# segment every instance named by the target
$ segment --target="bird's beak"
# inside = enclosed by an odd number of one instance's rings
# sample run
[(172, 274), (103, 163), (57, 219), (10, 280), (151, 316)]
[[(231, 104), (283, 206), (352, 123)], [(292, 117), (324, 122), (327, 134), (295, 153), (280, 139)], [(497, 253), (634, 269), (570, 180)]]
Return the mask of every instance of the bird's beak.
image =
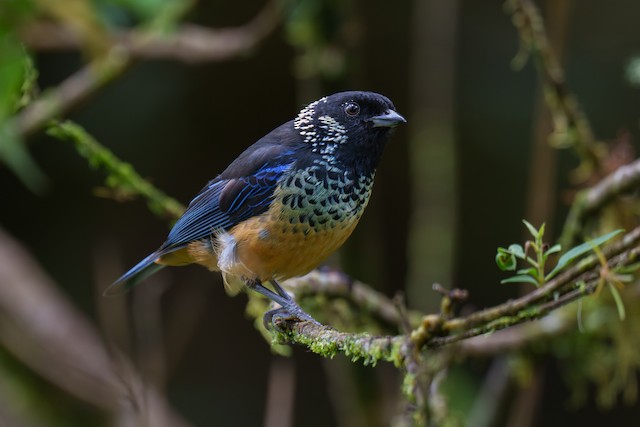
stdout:
[(388, 109), (384, 114), (377, 116), (372, 117), (370, 120), (374, 125), (374, 127), (386, 127), (391, 128), (395, 127), (401, 123), (406, 123), (406, 119), (399, 114), (395, 110)]

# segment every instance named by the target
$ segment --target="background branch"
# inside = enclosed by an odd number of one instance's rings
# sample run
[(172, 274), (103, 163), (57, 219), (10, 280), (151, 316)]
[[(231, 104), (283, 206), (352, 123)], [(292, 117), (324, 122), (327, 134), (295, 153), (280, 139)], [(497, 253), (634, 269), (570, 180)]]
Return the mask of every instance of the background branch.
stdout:
[[(24, 137), (32, 134), (42, 128), (49, 120), (67, 115), (73, 108), (120, 75), (139, 59), (171, 59), (191, 63), (222, 61), (248, 53), (274, 30), (279, 22), (280, 12), (276, 1), (270, 1), (251, 21), (242, 26), (215, 30), (193, 25), (182, 25), (175, 33), (164, 35), (146, 31), (132, 30), (128, 32), (116, 34), (109, 49), (105, 55), (96, 59), (69, 77), (55, 88), (45, 92), (13, 119), (13, 127), (18, 134)], [(35, 50), (80, 49), (85, 42), (68, 27), (48, 22), (36, 22), (26, 27), (21, 34), (22, 38), (27, 46)]]
[(58, 387), (82, 401), (108, 411), (118, 418), (134, 423), (122, 425), (187, 426), (186, 422), (174, 413), (162, 396), (152, 387), (144, 383), (138, 374), (124, 357), (110, 351), (91, 324), (68, 301), (57, 289), (20, 245), (4, 232), (0, 230), (0, 298), (0, 343), (18, 359)]
[(640, 184), (640, 158), (627, 165), (621, 166), (594, 186), (584, 190), (577, 194), (567, 217), (561, 237), (560, 242), (563, 247), (568, 247), (578, 238), (580, 233), (583, 228), (585, 219), (591, 214), (600, 209), (617, 197), (632, 190)]
[[(169, 59), (193, 64), (198, 63), (224, 61), (238, 56), (250, 51), (276, 28), (280, 17), (280, 9), (276, 1), (270, 1), (252, 20), (242, 26), (214, 29), (192, 24), (182, 24), (170, 34), (159, 34), (137, 29), (119, 32), (112, 35), (112, 49), (132, 59), (156, 60)], [(40, 51), (52, 51), (78, 49), (83, 48), (83, 40), (69, 27), (46, 21), (38, 21), (31, 23), (20, 31), (20, 36), (29, 49)]]
[(151, 212), (167, 218), (176, 219), (184, 212), (185, 208), (177, 201), (170, 197), (139, 175), (131, 165), (120, 160), (109, 150), (103, 146), (80, 126), (70, 121), (66, 121), (62, 123), (54, 123), (47, 132), (58, 139), (73, 142), (76, 146), (78, 152), (87, 159), (90, 165), (105, 172), (107, 176), (106, 183), (110, 190), (109, 194), (102, 194), (118, 200), (127, 200), (137, 197), (141, 197), (145, 199)]

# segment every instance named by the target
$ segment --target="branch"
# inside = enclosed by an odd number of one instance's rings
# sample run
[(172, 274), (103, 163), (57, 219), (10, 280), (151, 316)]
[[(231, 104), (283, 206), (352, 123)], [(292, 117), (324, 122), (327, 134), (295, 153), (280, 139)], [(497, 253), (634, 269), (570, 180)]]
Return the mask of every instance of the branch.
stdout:
[(117, 54), (111, 54), (97, 64), (90, 64), (71, 75), (54, 89), (48, 90), (22, 110), (19, 114), (12, 118), (10, 124), (17, 134), (24, 138), (33, 134), (41, 129), (51, 120), (65, 116), (76, 106), (83, 102), (100, 89), (119, 76), (132, 65), (130, 58)]
[(563, 248), (571, 246), (573, 242), (577, 239), (586, 217), (602, 208), (618, 196), (633, 189), (640, 184), (640, 158), (627, 165), (622, 166), (606, 177), (593, 187), (583, 190), (577, 194), (569, 213), (563, 229), (560, 241)]
[(157, 215), (174, 219), (180, 218), (185, 209), (180, 203), (173, 199), (144, 179), (137, 173), (131, 165), (120, 160), (109, 150), (104, 147), (80, 126), (70, 121), (56, 124), (48, 129), (48, 133), (59, 139), (73, 142), (81, 155), (86, 158), (92, 167), (104, 170), (107, 175), (106, 182), (112, 193), (107, 194), (119, 200), (128, 199), (139, 196), (145, 199), (150, 210)]
[(117, 415), (124, 425), (150, 425), (164, 427), (187, 427), (186, 422), (173, 412), (164, 398), (157, 390), (146, 385), (140, 376), (125, 358), (111, 352), (91, 323), (69, 303), (31, 257), (16, 241), (0, 230), (0, 315), (0, 343), (20, 361), (61, 389), (80, 400)]
[(313, 298), (322, 295), (332, 298), (344, 298), (357, 307), (359, 316), (367, 314), (386, 324), (395, 326), (398, 330), (402, 330), (407, 322), (413, 327), (418, 325), (423, 314), (416, 311), (403, 313), (398, 302), (373, 289), (368, 285), (352, 279), (341, 271), (333, 270), (315, 270), (305, 276), (289, 279), (282, 284), (293, 292), (298, 300), (303, 301), (307, 298)]
[(565, 311), (558, 310), (535, 322), (531, 322), (519, 324), (512, 327), (501, 330), (489, 335), (482, 335), (465, 340), (458, 344), (457, 351), (466, 356), (493, 356), (520, 349), (531, 343), (539, 342), (548, 338), (558, 336), (570, 330), (575, 324), (575, 316), (569, 317)]
[[(464, 318), (453, 319), (443, 322), (440, 326), (441, 331), (450, 335), (442, 337), (435, 337), (427, 331), (425, 346), (436, 347), (497, 330), (538, 318), (581, 297), (592, 293), (599, 279), (600, 266), (598, 258), (593, 255), (581, 260), (574, 266), (539, 288), (517, 299), (506, 302), (497, 306), (476, 312)], [(606, 248), (603, 252), (611, 268), (621, 265), (627, 265), (632, 263), (639, 249), (636, 245), (640, 242), (640, 227), (637, 227), (617, 242)], [(577, 288), (573, 285), (584, 280), (585, 285)]]
[[(256, 17), (248, 23), (239, 27), (216, 30), (190, 25), (184, 25), (175, 33), (166, 37), (156, 34), (134, 30), (115, 36), (113, 44), (106, 56), (95, 60), (69, 77), (54, 89), (44, 92), (41, 97), (30, 104), (18, 115), (13, 119), (12, 125), (17, 133), (23, 137), (30, 135), (41, 129), (50, 120), (65, 116), (76, 106), (110, 82), (124, 73), (138, 59), (175, 59), (190, 63), (209, 61), (221, 61), (246, 54), (275, 29), (279, 20), (279, 11), (276, 1), (270, 1)], [(83, 42), (67, 28), (55, 24), (39, 23), (28, 27), (22, 35), (25, 42), (30, 48), (44, 50), (49, 49), (80, 48)]]
[[(342, 352), (353, 361), (362, 360), (365, 365), (374, 365), (379, 361), (388, 361), (404, 371), (403, 392), (408, 403), (407, 414), (417, 425), (425, 425), (425, 417), (431, 417), (429, 403), (434, 399), (426, 399), (425, 392), (432, 396), (434, 390), (426, 391), (426, 385), (434, 383), (425, 364), (421, 350), (429, 349), (434, 350), (464, 340), (461, 346), (455, 348), (456, 354), (460, 349), (468, 354), (479, 353), (478, 349), (483, 349), (478, 336), (517, 325), (525, 327), (524, 323), (540, 318), (578, 299), (596, 292), (602, 281), (601, 274), (605, 267), (600, 264), (596, 255), (585, 258), (550, 282), (523, 297), (474, 313), (464, 318), (448, 319), (443, 314), (424, 316), (422, 325), (409, 334), (390, 336), (377, 336), (365, 333), (348, 333), (337, 331), (330, 327), (311, 322), (282, 318), (273, 318), (272, 333), (274, 342), (304, 345), (319, 355), (331, 358)], [(640, 253), (640, 226), (603, 251), (608, 260), (606, 268), (612, 269), (635, 263)], [(430, 366), (450, 353), (431, 352), (429, 361)], [(500, 343), (494, 343), (493, 349), (500, 348)], [(304, 288), (303, 284), (298, 284), (297, 289)], [(443, 362), (443, 370), (449, 362)], [(475, 341), (468, 338), (478, 337)]]
[[(243, 54), (251, 50), (277, 27), (281, 15), (276, 1), (270, 1), (250, 22), (238, 27), (213, 29), (191, 24), (182, 24), (175, 32), (165, 35), (149, 33), (148, 31), (133, 30), (116, 33), (113, 37), (113, 49), (121, 52), (132, 59), (155, 60), (167, 59), (190, 63), (214, 62), (226, 60)], [(83, 48), (83, 40), (69, 28), (55, 23), (42, 21), (31, 23), (21, 33), (21, 38), (30, 49), (44, 51), (78, 49)]]
[[(590, 256), (581, 261), (543, 286), (524, 296), (493, 307), (473, 313), (465, 317), (447, 320), (437, 315), (424, 316), (422, 325), (410, 334), (393, 336), (373, 336), (369, 334), (355, 334), (340, 332), (326, 326), (286, 319), (275, 319), (274, 324), (275, 339), (279, 342), (296, 343), (307, 346), (311, 351), (326, 357), (334, 357), (338, 352), (342, 352), (353, 360), (362, 359), (365, 364), (374, 364), (380, 360), (391, 362), (396, 366), (403, 366), (411, 355), (410, 352), (414, 345), (416, 349), (437, 348), (476, 336), (495, 331), (543, 317), (547, 314), (569, 303), (594, 292), (600, 280), (600, 265), (597, 256)], [(610, 268), (628, 265), (634, 262), (640, 252), (640, 226), (604, 250)]]
[(343, 353), (353, 361), (362, 360), (363, 364), (375, 366), (379, 360), (392, 363), (397, 367), (402, 367), (410, 349), (409, 341), (405, 335), (389, 336), (376, 336), (366, 333), (352, 333), (340, 332), (328, 326), (308, 321), (299, 321), (281, 318), (274, 318), (274, 341), (281, 343), (301, 344), (308, 347), (311, 351), (324, 357), (332, 358), (339, 353)]

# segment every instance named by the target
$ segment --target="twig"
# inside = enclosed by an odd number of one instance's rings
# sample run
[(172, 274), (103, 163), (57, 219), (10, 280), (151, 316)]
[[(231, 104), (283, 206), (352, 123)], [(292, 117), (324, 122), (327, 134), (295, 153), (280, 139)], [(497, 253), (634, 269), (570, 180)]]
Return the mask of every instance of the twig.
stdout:
[(522, 323), (509, 328), (498, 331), (489, 335), (483, 335), (462, 341), (458, 345), (457, 349), (462, 355), (473, 357), (492, 356), (520, 349), (528, 345), (529, 343), (540, 342), (548, 338), (557, 336), (566, 332), (575, 325), (575, 317), (568, 317), (565, 311), (558, 310), (534, 322)]

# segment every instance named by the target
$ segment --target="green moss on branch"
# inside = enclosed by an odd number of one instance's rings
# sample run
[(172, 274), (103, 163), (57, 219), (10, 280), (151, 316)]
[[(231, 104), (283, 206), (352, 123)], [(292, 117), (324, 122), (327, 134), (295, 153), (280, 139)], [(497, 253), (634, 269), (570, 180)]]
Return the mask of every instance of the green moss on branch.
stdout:
[(60, 122), (49, 127), (47, 133), (58, 139), (73, 142), (79, 154), (88, 160), (89, 164), (94, 168), (105, 172), (107, 176), (105, 183), (112, 190), (115, 197), (119, 199), (128, 199), (138, 197), (144, 198), (147, 202), (149, 208), (155, 215), (172, 218), (178, 218), (184, 211), (184, 207), (174, 199), (168, 196), (139, 175), (130, 164), (122, 161), (109, 150), (103, 146), (80, 126), (70, 121)]
[(356, 334), (340, 332), (327, 326), (319, 325), (312, 322), (299, 322), (282, 319), (275, 319), (274, 324), (274, 343), (297, 343), (308, 347), (311, 351), (324, 357), (332, 358), (339, 353), (343, 353), (353, 361), (361, 360), (366, 365), (375, 366), (378, 361), (392, 362), (397, 368), (403, 365), (408, 340), (406, 336), (376, 336), (364, 333)]

